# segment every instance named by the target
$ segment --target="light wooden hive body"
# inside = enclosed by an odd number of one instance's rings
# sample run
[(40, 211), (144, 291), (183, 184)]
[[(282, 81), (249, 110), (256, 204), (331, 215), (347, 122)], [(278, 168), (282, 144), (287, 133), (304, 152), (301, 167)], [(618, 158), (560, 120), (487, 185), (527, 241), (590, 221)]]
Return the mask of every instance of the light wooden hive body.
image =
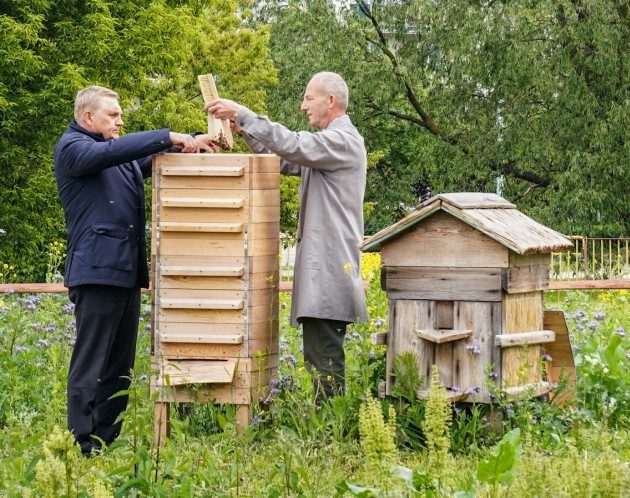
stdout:
[(155, 372), (152, 385), (158, 392), (158, 402), (195, 401), (248, 405), (266, 393), (272, 377), (277, 373), (278, 340), (279, 159), (272, 155), (218, 154), (167, 154), (156, 155), (153, 168), (152, 272), (153, 282), (153, 335), (152, 350)]

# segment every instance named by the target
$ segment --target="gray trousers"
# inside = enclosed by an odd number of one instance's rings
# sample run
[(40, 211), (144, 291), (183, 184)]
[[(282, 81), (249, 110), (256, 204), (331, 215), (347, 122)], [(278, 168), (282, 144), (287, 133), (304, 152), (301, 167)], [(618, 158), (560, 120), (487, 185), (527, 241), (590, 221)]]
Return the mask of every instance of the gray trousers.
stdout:
[(303, 328), (304, 360), (307, 368), (314, 377), (313, 385), (316, 403), (320, 403), (323, 399), (338, 395), (343, 395), (345, 391), (345, 358), (343, 346), (346, 330), (348, 323), (343, 321), (306, 317), (302, 317), (300, 321)]

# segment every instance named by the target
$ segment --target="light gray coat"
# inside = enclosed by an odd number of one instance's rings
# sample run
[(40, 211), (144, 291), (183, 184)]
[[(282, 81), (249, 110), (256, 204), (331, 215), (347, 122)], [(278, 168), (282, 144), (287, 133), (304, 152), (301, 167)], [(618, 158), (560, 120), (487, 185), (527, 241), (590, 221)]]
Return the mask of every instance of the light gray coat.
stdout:
[(367, 312), (360, 271), (361, 254), (358, 245), (363, 240), (363, 203), (366, 180), (367, 157), (363, 139), (346, 114), (336, 118), (323, 130), (313, 133), (304, 131), (294, 132), (244, 108), (237, 116), (236, 123), (244, 131), (243, 136), (253, 152), (273, 152), (282, 159), (281, 168), (283, 174), (301, 176), (299, 217), (297, 237), (297, 249), (294, 274), (291, 317), (292, 326), (297, 326), (299, 317), (323, 318), (351, 322), (367, 320)]

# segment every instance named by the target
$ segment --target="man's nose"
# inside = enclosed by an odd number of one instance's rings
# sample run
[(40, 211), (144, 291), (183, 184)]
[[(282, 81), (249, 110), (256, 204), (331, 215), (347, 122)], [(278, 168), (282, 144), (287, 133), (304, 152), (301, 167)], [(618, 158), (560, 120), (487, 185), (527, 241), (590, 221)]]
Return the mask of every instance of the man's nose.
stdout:
[(301, 104), (300, 109), (301, 111), (306, 112), (308, 109), (308, 107), (305, 101), (304, 100)]

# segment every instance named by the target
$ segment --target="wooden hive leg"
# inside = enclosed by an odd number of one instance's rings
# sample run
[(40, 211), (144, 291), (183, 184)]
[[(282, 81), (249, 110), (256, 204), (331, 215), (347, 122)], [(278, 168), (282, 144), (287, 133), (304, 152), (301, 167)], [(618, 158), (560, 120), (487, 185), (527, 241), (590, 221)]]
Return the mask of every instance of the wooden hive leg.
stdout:
[(237, 405), (236, 412), (237, 431), (239, 434), (243, 434), (248, 426), (250, 422), (250, 405), (240, 404), (242, 405)]
[(169, 435), (170, 431), (169, 415), (170, 411), (170, 404), (167, 402), (156, 401), (154, 407), (154, 444), (159, 447), (164, 444), (165, 440)]

